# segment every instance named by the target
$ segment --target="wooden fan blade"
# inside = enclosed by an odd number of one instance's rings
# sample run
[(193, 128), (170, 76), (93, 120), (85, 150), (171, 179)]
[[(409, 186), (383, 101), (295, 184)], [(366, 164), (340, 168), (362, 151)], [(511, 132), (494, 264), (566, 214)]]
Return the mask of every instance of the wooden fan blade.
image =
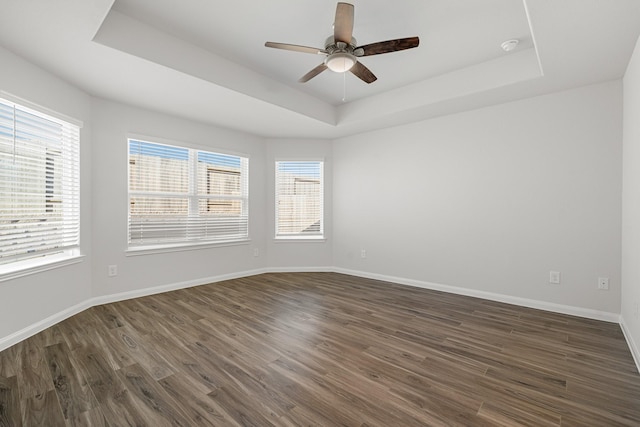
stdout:
[(270, 42), (266, 42), (265, 47), (275, 48), (280, 49), (299, 52), (315, 54), (326, 54), (326, 51), (322, 49), (304, 46), (282, 43)]
[(361, 49), (365, 52), (359, 56), (368, 56), (404, 50), (414, 48), (419, 45), (419, 37), (408, 37), (410, 38), (397, 39), (374, 43), (358, 47), (356, 50)]
[(356, 62), (350, 70), (355, 76), (359, 78), (365, 82), (369, 84), (377, 80), (377, 77), (365, 66), (359, 62)]
[(334, 42), (343, 42), (349, 44), (351, 43), (354, 23), (354, 5), (347, 3), (339, 2), (337, 5), (334, 26)]
[(328, 67), (323, 63), (316, 67), (299, 79), (299, 83), (304, 83), (308, 81), (327, 69)]

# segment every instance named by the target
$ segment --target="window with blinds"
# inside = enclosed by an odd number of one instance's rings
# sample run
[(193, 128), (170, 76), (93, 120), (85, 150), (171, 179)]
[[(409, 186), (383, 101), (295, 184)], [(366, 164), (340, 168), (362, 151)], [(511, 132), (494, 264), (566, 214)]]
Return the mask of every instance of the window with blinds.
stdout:
[(323, 161), (276, 161), (276, 238), (322, 238), (324, 233), (323, 206)]
[(248, 158), (209, 152), (152, 142), (129, 139), (129, 247), (238, 241), (248, 239)]
[(80, 209), (79, 204), (79, 127), (48, 115), (0, 98), (0, 264), (6, 264), (21, 260), (49, 255), (75, 249), (79, 246)]

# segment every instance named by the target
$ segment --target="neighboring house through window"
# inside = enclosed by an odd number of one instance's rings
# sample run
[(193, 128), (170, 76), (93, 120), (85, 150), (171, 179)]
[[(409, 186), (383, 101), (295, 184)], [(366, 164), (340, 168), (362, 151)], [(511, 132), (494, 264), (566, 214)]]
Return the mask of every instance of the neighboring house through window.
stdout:
[(323, 161), (276, 161), (276, 238), (323, 238), (324, 234), (323, 199)]
[(129, 139), (129, 247), (136, 247), (176, 245), (239, 241), (248, 239), (248, 158), (134, 139)]
[(78, 250), (80, 233), (79, 125), (65, 121), (39, 111), (0, 98), (0, 266), (36, 258), (42, 258), (66, 252), (71, 255)]

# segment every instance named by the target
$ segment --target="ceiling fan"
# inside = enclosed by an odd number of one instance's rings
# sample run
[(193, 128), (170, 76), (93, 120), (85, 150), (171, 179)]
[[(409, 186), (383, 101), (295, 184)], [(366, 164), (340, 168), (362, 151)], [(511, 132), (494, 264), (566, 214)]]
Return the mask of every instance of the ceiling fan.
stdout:
[(368, 56), (393, 52), (417, 47), (419, 43), (419, 37), (413, 37), (384, 41), (361, 46), (357, 46), (356, 40), (352, 35), (354, 23), (354, 5), (340, 1), (337, 5), (334, 24), (334, 34), (326, 39), (324, 49), (283, 43), (269, 42), (264, 43), (266, 47), (275, 48), (313, 54), (326, 55), (324, 62), (316, 67), (299, 79), (299, 83), (305, 83), (327, 69), (335, 72), (342, 73), (349, 71), (366, 83), (372, 83), (378, 79), (366, 66), (359, 62), (358, 58)]

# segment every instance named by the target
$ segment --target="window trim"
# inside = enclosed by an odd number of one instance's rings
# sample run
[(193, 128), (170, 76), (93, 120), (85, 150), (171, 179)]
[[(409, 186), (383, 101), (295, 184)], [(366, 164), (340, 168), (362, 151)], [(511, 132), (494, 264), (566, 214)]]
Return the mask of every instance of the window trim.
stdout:
[(315, 237), (305, 236), (299, 237), (293, 236), (295, 237), (274, 237), (273, 239), (274, 243), (322, 243), (327, 241), (326, 236), (319, 236)]
[[(85, 256), (81, 253), (82, 231), (82, 200), (81, 146), (83, 121), (35, 103), (0, 89), (0, 99), (46, 119), (56, 122), (65, 126), (69, 125), (77, 128), (77, 147), (75, 147), (75, 169), (76, 187), (74, 195), (77, 199), (74, 206), (77, 211), (77, 243), (72, 245), (53, 250), (43, 251), (32, 257), (20, 257), (14, 260), (0, 265), (0, 282), (30, 275), (82, 262)], [(48, 193), (45, 190), (45, 198)]]
[[(251, 157), (246, 153), (232, 150), (213, 147), (205, 145), (134, 133), (127, 133), (126, 138), (127, 178), (127, 218), (125, 234), (127, 245), (124, 252), (126, 257), (205, 249), (228, 246), (245, 245), (251, 241), (250, 212), (250, 202), (249, 191), (250, 187), (249, 176)], [(246, 189), (246, 197), (244, 197), (247, 221), (247, 233), (246, 237), (233, 240), (199, 240), (168, 242), (163, 242), (134, 245), (130, 245), (129, 238), (130, 223), (129, 222), (131, 193), (130, 188), (130, 180), (129, 153), (131, 140), (181, 148), (189, 150), (189, 169), (193, 167), (192, 162), (197, 163), (197, 152), (203, 152), (238, 157), (247, 161), (246, 175), (241, 177), (241, 186)], [(198, 198), (197, 192), (191, 194), (197, 184), (197, 171), (193, 170), (194, 175), (189, 175), (189, 192), (185, 196), (190, 202), (192, 197)]]
[[(325, 225), (326, 220), (325, 209), (325, 199), (326, 195), (325, 188), (325, 166), (326, 162), (323, 157), (297, 157), (293, 158), (289, 157), (278, 157), (273, 161), (274, 169), (274, 190), (273, 194), (274, 198), (274, 234), (273, 241), (279, 243), (319, 243), (327, 241)], [(299, 234), (289, 235), (278, 235), (278, 164), (283, 162), (317, 162), (321, 164), (320, 176), (321, 180), (321, 194), (320, 198), (321, 208), (321, 234), (311, 235), (303, 235)]]
[(85, 256), (80, 253), (79, 248), (74, 249), (41, 257), (22, 260), (0, 266), (0, 282), (6, 281), (39, 273), (79, 263), (84, 261)]
[(82, 121), (73, 117), (63, 114), (39, 104), (29, 101), (5, 91), (0, 91), (0, 98), (14, 103), (41, 113), (76, 126), (81, 130), (84, 126)]
[(217, 248), (224, 247), (249, 245), (251, 243), (251, 239), (221, 242), (184, 243), (186, 244), (170, 244), (154, 246), (143, 246), (129, 247), (125, 252), (125, 257), (130, 257), (168, 253)]

